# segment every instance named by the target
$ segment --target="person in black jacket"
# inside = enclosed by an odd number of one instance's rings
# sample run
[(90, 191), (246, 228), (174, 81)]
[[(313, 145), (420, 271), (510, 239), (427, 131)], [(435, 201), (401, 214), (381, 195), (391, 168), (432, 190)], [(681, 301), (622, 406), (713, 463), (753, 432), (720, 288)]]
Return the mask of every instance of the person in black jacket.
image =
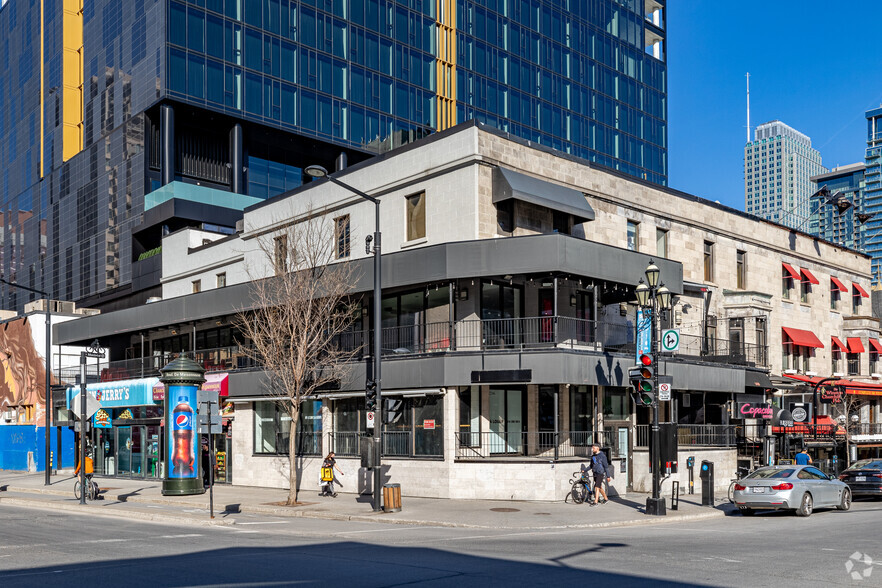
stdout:
[(609, 472), (609, 463), (605, 453), (601, 451), (599, 444), (593, 444), (592, 449), (592, 458), (591, 467), (594, 477), (594, 485), (595, 489), (593, 506), (599, 504), (601, 493), (603, 497), (602, 503), (608, 502), (608, 498), (604, 486), (604, 482), (610, 481)]

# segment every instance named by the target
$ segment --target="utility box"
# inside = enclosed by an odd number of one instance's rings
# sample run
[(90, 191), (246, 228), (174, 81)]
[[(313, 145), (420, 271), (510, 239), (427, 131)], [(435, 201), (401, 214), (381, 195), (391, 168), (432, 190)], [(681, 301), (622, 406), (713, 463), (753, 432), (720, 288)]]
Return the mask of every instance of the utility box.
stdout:
[(364, 468), (371, 469), (379, 466), (379, 446), (373, 437), (366, 437), (361, 439), (360, 447), (361, 467)]
[(714, 506), (714, 462), (705, 460), (701, 462), (700, 477), (702, 485), (702, 506)]
[[(661, 475), (674, 474), (678, 472), (678, 452), (677, 423), (659, 423), (659, 450), (658, 457)], [(654, 465), (650, 458), (650, 473)], [(652, 443), (652, 436), (650, 436), (650, 446)]]

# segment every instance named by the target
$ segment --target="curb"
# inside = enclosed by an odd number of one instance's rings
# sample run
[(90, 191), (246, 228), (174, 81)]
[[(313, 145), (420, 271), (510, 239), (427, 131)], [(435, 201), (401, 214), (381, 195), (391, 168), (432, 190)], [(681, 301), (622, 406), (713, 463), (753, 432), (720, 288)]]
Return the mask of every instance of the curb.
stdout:
[(112, 510), (103, 510), (101, 506), (93, 505), (68, 504), (55, 501), (50, 501), (13, 497), (0, 497), (0, 504), (55, 511), (63, 511), (86, 516), (100, 516), (110, 518), (117, 518), (136, 519), (149, 522), (208, 526), (229, 526), (237, 524), (235, 519), (207, 519), (158, 513), (150, 513), (127, 509)]
[[(716, 509), (702, 513), (580, 524), (550, 526), (512, 527), (496, 525), (477, 525), (444, 521), (396, 518), (383, 518), (387, 513), (378, 513), (371, 515), (356, 514), (352, 515), (326, 511), (290, 510), (286, 507), (264, 507), (257, 505), (237, 505), (236, 512), (292, 518), (302, 518), (415, 526), (478, 529), (543, 530), (578, 529), (594, 529), (651, 525), (710, 519), (728, 516), (725, 511)], [(179, 524), (183, 523), (201, 525), (236, 525), (236, 519), (208, 519), (159, 513), (148, 513), (115, 505), (114, 510), (105, 510), (98, 506), (86, 505), (87, 513), (80, 504), (12, 497), (4, 497), (0, 493), (0, 504), (5, 504), (71, 512), (83, 514)], [(115, 501), (119, 504), (135, 503), (208, 509), (208, 505), (185, 503), (147, 497), (128, 497), (121, 501), (117, 497), (105, 494), (105, 500)], [(10, 492), (68, 496), (69, 493), (42, 489), (27, 489), (6, 487), (6, 491)], [(216, 504), (217, 512), (224, 512), (224, 505)]]

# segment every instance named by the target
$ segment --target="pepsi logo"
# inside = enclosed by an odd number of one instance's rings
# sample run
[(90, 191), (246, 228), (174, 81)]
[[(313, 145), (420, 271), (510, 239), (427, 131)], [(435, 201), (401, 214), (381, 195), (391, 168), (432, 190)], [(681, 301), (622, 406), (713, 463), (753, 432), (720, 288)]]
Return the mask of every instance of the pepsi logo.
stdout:
[(175, 420), (175, 426), (178, 428), (183, 428), (189, 426), (191, 418), (188, 414), (178, 414)]

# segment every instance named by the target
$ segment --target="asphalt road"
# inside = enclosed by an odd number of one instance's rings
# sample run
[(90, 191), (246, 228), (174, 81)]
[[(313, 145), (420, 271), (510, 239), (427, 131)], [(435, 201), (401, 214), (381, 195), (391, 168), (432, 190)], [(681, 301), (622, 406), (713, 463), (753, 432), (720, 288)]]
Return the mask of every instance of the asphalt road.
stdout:
[[(587, 531), (583, 529), (487, 530), (409, 526), (253, 516), (239, 519), (236, 525), (223, 527), (166, 525), (0, 505), (0, 586), (265, 586), (325, 585), (342, 586), (536, 586), (785, 586), (882, 586), (882, 545), (878, 530), (882, 524), (882, 502), (856, 502), (850, 512), (818, 511), (808, 520), (777, 512), (746, 518), (737, 516), (684, 523), (637, 526)], [(845, 566), (854, 552), (867, 555), (878, 563), (852, 562), (851, 572), (871, 571), (869, 577), (854, 581)]]

